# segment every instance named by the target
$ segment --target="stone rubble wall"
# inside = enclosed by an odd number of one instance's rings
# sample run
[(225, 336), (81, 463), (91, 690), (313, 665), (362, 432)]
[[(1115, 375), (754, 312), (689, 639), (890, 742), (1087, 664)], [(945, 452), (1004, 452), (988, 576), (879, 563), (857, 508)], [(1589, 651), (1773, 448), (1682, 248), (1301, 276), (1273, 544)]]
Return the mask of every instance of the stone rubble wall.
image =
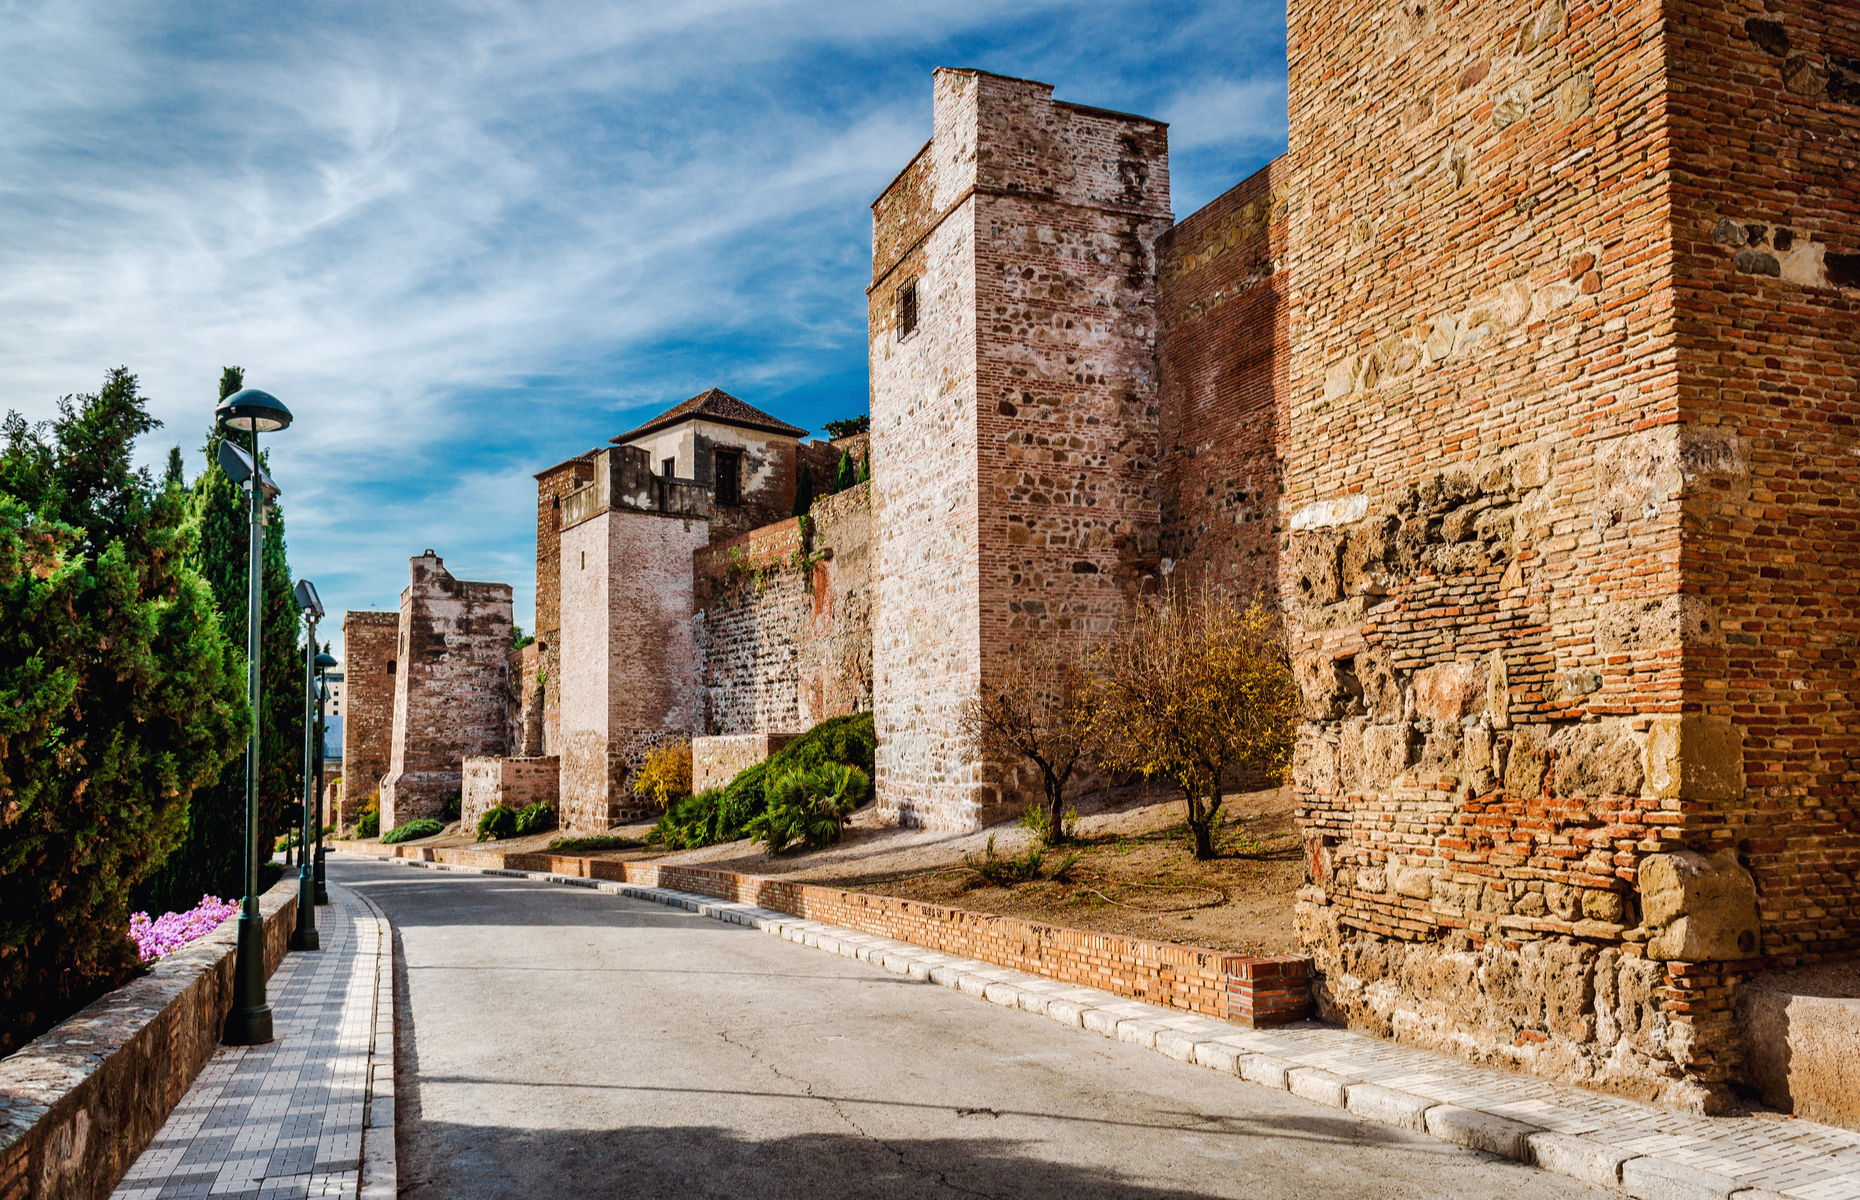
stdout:
[(381, 828), (383, 833), (417, 817), (440, 817), (448, 801), (462, 794), (462, 762), (467, 757), (503, 755), (507, 749), (509, 711), (515, 699), (509, 676), (509, 652), (513, 642), (511, 585), (454, 580), (439, 557), (430, 551), (410, 561), (410, 586), (402, 595), (390, 768), (381, 785)]
[(339, 826), (352, 827), (362, 807), (390, 769), (400, 620), (398, 613), (350, 610), (343, 618), (344, 662), (343, 775), (350, 782), (343, 790)]
[(538, 802), (545, 802), (554, 807), (559, 805), (559, 760), (553, 757), (470, 757), (462, 762), (461, 830), (474, 830), (485, 813), (501, 804), (514, 810), (520, 810)]
[(801, 732), (826, 719), (871, 709), (872, 646), (869, 483), (815, 502), (805, 524), (796, 517), (711, 546), (697, 555), (694, 567), (700, 610), (693, 626), (699, 649), (699, 682), (706, 703), (702, 726), (711, 734)]
[(692, 791), (698, 793), (728, 784), (741, 772), (762, 762), (800, 735), (796, 733), (763, 733), (699, 737), (692, 739)]

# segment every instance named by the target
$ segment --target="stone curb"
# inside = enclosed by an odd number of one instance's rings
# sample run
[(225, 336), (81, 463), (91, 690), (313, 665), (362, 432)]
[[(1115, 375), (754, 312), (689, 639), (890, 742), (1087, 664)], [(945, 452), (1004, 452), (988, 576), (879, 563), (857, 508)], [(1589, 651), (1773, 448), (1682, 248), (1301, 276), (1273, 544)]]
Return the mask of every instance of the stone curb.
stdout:
[(395, 1106), (395, 1004), (393, 971), (392, 924), (382, 909), (366, 896), (353, 889), (345, 889), (364, 904), (377, 920), (380, 938), (376, 953), (376, 990), (368, 1073), (368, 1097), (365, 1103), (359, 1181), (359, 1200), (394, 1200), (397, 1194), (397, 1168)]
[(1159, 1052), (1176, 1059), (1342, 1109), (1361, 1119), (1399, 1128), (1588, 1183), (1620, 1190), (1637, 1200), (1795, 1200), (1789, 1194), (1748, 1187), (1736, 1179), (1656, 1156), (1639, 1155), (1584, 1137), (1558, 1133), (1482, 1111), (1463, 1108), (1246, 1048), (1245, 1030), (1226, 1022), (1174, 1011), (877, 936), (858, 933), (747, 904), (665, 889), (547, 873), (387, 858), (380, 861), (436, 870), (510, 877), (577, 886), (677, 908), (874, 964), (887, 970)]

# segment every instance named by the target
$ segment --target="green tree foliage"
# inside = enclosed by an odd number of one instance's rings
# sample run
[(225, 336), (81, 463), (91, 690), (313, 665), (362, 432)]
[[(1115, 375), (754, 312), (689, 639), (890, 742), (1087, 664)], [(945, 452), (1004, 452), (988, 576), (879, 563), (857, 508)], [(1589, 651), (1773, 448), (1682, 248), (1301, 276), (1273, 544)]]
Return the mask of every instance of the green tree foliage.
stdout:
[(817, 725), (761, 763), (749, 767), (724, 786), (673, 802), (655, 826), (651, 839), (675, 850), (738, 840), (770, 805), (770, 785), (788, 774), (834, 763), (857, 767), (867, 780), (853, 807), (870, 799), (876, 740), (873, 713), (867, 712), (830, 719)]
[(862, 414), (856, 417), (826, 421), (823, 426), (831, 439), (838, 439), (869, 431), (870, 414)]
[(129, 466), (134, 438), (156, 427), (128, 371), (111, 371), (98, 394), (61, 400), (56, 420), (35, 426), (9, 413), (0, 450), (0, 802), (0, 1055), (126, 978), (137, 962), (128, 934), (129, 891), (178, 844), (185, 828), (189, 795), (237, 755), (248, 721), (236, 664), (218, 624), (211, 593), (188, 563), (191, 538), (185, 496)]
[[(304, 691), (300, 623), (286, 551), (284, 519), (277, 500), (273, 500), (264, 533), (261, 609), (261, 698), (263, 710), (258, 801), (261, 846), (294, 824), (302, 796)], [(185, 843), (139, 890), (136, 903), (153, 911), (191, 905), (204, 892), (227, 897), (244, 894), (244, 766), (243, 754), (234, 758), (216, 778), (193, 793)], [(235, 655), (235, 666), (243, 695), (248, 599), (249, 515), (243, 494), (216, 464), (219, 433), (209, 432), (203, 451), (207, 465), (188, 492), (195, 539), (189, 561), (210, 586), (220, 625)], [(243, 371), (231, 366), (222, 373), (220, 400), (243, 387)]]
[(856, 485), (858, 481), (856, 468), (850, 454), (843, 450), (838, 467), (835, 489), (836, 493), (848, 490)]
[(185, 486), (185, 472), (183, 455), (178, 445), (171, 448), (164, 477), (164, 485)]
[(805, 516), (810, 510), (814, 495), (814, 487), (811, 468), (808, 462), (804, 461), (799, 466), (795, 496), (792, 512), (793, 516)]

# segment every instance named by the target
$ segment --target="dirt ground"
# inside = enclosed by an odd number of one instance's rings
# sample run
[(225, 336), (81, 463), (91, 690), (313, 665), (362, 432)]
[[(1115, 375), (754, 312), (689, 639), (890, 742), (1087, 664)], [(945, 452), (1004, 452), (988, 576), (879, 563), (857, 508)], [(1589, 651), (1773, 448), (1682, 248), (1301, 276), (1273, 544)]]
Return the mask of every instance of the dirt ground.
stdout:
[[(1305, 882), (1301, 844), (1292, 822), (1293, 799), (1289, 789), (1231, 794), (1224, 801), (1218, 858), (1198, 863), (1185, 833), (1180, 795), (1150, 784), (1095, 793), (1077, 801), (1079, 844), (1045, 854), (1041, 875), (1049, 875), (1075, 850), (1079, 857), (1062, 882), (1045, 878), (1009, 886), (990, 886), (964, 860), (985, 858), (990, 837), (997, 855), (1021, 854), (1034, 845), (1034, 837), (1015, 821), (974, 833), (956, 834), (883, 826), (870, 806), (855, 814), (840, 844), (820, 850), (772, 857), (747, 840), (680, 852), (640, 849), (574, 853), (582, 857), (702, 865), (751, 874), (790, 876), (812, 882), (1060, 925), (1257, 955), (1295, 952), (1297, 944), (1292, 922), (1294, 892)], [(509, 853), (542, 851), (556, 833), (479, 844), (457, 826), (418, 845), (483, 849)], [(652, 826), (643, 824), (614, 829), (613, 834), (643, 839)]]

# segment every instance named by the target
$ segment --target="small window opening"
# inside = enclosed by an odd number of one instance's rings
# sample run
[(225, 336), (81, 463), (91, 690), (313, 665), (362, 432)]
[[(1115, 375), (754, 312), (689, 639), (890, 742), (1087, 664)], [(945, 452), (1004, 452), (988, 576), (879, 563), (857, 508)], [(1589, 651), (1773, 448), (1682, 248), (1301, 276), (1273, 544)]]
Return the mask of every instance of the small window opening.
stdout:
[(905, 283), (898, 289), (896, 303), (897, 340), (903, 340), (912, 334), (918, 326), (918, 309), (917, 280), (913, 279)]
[(714, 456), (716, 480), (715, 497), (719, 504), (734, 506), (741, 504), (741, 453), (736, 451), (717, 451)]
[(560, 496), (556, 497), (553, 497), (551, 501), (551, 509), (560, 509)]
[(676, 458), (666, 458), (662, 460), (662, 473), (665, 478), (670, 479), (674, 478), (676, 474)]
[(395, 674), (397, 665), (396, 660), (389, 660), (387, 664), (387, 673), (391, 675)]
[(580, 569), (586, 570), (586, 553), (584, 549), (583, 551), (580, 551)]

